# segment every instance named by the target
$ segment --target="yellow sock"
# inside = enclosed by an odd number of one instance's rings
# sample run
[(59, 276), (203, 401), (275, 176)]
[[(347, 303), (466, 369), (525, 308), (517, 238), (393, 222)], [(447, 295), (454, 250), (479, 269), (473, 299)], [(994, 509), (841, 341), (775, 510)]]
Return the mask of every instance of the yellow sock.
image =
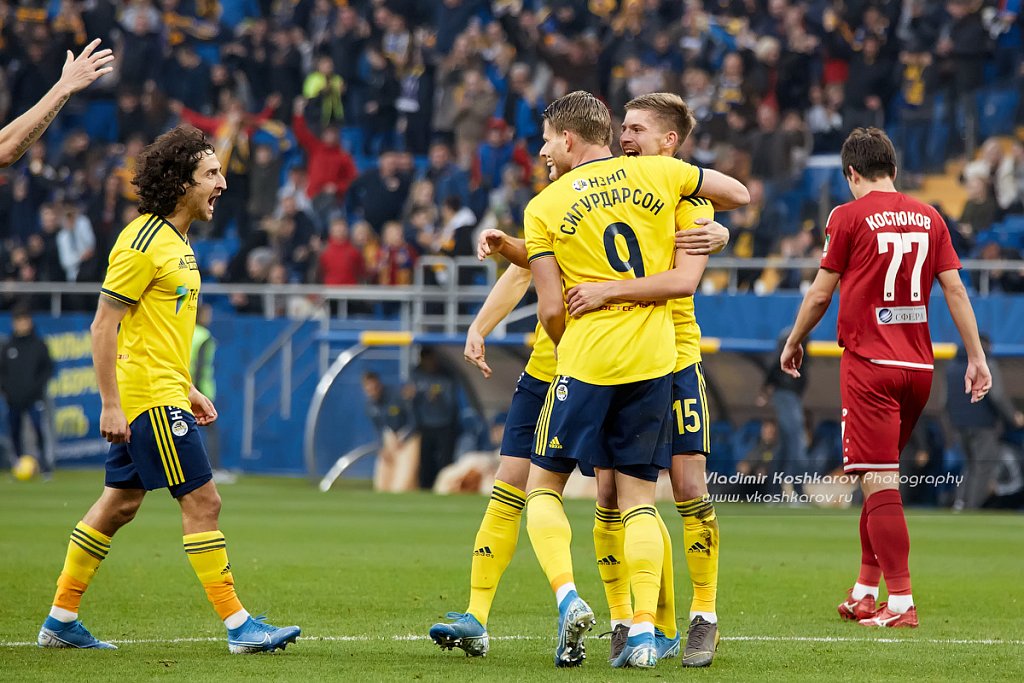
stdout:
[(525, 505), (525, 492), (500, 480), (495, 480), (490, 500), (475, 539), (471, 573), (471, 589), (469, 605), (466, 611), (474, 616), (482, 625), (486, 625), (497, 587), (514, 554), (518, 541), (522, 511)]
[(57, 589), (52, 606), (77, 614), (83, 594), (98, 569), (101, 562), (109, 554), (111, 538), (80, 521), (72, 531), (63, 568), (57, 582)]
[(652, 505), (639, 505), (624, 511), (622, 517), (625, 532), (624, 547), (634, 600), (633, 625), (654, 621), (658, 603), (665, 548), (655, 509)]
[(716, 612), (719, 548), (719, 528), (714, 507), (709, 495), (705, 495), (699, 498), (676, 503), (677, 509), (683, 520), (686, 559), (693, 588), (693, 598), (691, 604), (691, 612)]
[(233, 579), (227, 554), (225, 536), (219, 531), (208, 531), (183, 536), (183, 545), (193, 569), (203, 586), (211, 603), (222, 620), (244, 609), (235, 592)]
[(628, 569), (625, 562), (624, 548), (624, 529), (618, 509), (612, 509), (596, 506), (593, 536), (598, 568), (603, 583), (612, 621), (628, 621), (632, 619), (632, 609)]
[(672, 553), (672, 544), (668, 529), (660, 515), (656, 514), (664, 546), (664, 555), (661, 576), (661, 582), (657, 610), (655, 616), (655, 626), (661, 630), (669, 639), (675, 638), (677, 633), (676, 610), (674, 596), (674, 573)]
[(561, 496), (551, 489), (535, 489), (528, 495), (526, 500), (528, 533), (537, 558), (553, 590), (557, 591), (560, 586), (574, 581), (571, 553), (571, 527), (565, 514)]

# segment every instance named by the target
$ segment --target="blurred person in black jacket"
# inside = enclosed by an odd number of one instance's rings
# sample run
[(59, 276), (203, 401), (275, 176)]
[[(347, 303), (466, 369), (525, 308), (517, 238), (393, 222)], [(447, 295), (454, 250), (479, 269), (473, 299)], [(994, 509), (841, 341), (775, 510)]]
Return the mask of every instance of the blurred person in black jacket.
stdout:
[(958, 490), (954, 509), (979, 509), (993, 492), (993, 485), (1001, 458), (999, 441), (1004, 423), (1018, 428), (1024, 426), (1024, 413), (1016, 409), (1005, 393), (1005, 387), (998, 361), (991, 355), (991, 343), (987, 335), (980, 335), (992, 375), (992, 386), (987, 400), (971, 404), (971, 394), (961, 391), (967, 360), (966, 352), (961, 346), (956, 357), (947, 367), (947, 387), (946, 408), (951, 425), (958, 433), (966, 460), (965, 478)]
[(16, 457), (25, 454), (22, 428), (24, 417), (28, 416), (35, 430), (41, 468), (44, 474), (52, 473), (52, 464), (47, 454), (43, 425), (47, 384), (53, 372), (53, 364), (46, 344), (36, 332), (29, 312), (25, 309), (17, 309), (12, 316), (12, 335), (0, 348), (0, 388), (9, 408), (11, 435)]
[[(770, 399), (774, 409), (778, 428), (778, 459), (775, 465), (776, 471), (788, 475), (796, 476), (807, 474), (807, 442), (803, 404), (803, 395), (807, 387), (808, 375), (806, 371), (806, 362), (798, 378), (794, 378), (783, 372), (777, 362), (768, 365), (768, 371), (761, 394), (756, 402), (760, 405), (766, 405)], [(777, 350), (780, 354), (790, 331), (787, 327), (781, 334)], [(798, 485), (793, 488), (799, 493), (802, 487)], [(805, 346), (803, 355), (807, 357)]]

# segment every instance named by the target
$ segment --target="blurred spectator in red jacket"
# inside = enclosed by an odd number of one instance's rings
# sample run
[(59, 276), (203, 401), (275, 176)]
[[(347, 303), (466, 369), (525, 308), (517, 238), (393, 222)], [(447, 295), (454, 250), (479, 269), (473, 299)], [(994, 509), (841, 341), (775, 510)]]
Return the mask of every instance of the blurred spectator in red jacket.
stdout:
[(304, 115), (306, 100), (302, 98), (296, 98), (293, 110), (293, 130), (298, 141), (307, 154), (309, 180), (307, 194), (319, 212), (337, 205), (342, 201), (349, 187), (358, 174), (353, 158), (341, 147), (337, 128), (330, 126), (325, 127), (318, 138), (310, 131)]
[(359, 249), (349, 240), (349, 231), (348, 224), (343, 218), (336, 218), (331, 221), (327, 243), (320, 257), (321, 282), (325, 285), (353, 285), (360, 284), (365, 272), (363, 256)]

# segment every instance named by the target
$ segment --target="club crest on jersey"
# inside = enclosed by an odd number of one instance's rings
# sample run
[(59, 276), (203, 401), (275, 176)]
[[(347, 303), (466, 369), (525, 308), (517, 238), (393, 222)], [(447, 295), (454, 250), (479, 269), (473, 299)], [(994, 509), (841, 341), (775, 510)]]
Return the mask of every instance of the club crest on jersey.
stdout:
[(172, 423), (171, 430), (174, 435), (178, 437), (184, 437), (188, 432), (189, 428), (186, 422), (179, 420)]
[(560, 401), (565, 401), (568, 397), (569, 393), (568, 388), (565, 384), (560, 384), (556, 386), (555, 393), (556, 398)]
[(589, 180), (580, 178), (573, 181), (572, 185), (573, 189), (578, 192), (582, 192), (589, 189), (590, 185)]

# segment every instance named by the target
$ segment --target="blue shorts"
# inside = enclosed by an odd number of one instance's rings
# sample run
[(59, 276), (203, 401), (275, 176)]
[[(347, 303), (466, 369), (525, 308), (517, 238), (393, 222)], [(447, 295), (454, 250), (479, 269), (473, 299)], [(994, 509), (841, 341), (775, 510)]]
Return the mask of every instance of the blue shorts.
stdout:
[(670, 418), (672, 435), (672, 455), (697, 453), (710, 456), (710, 444), (709, 415), (706, 386), (701, 364), (697, 362), (673, 374), (673, 392)]
[(571, 472), (577, 464), (617, 470), (640, 479), (656, 482), (660, 470), (668, 468), (671, 462), (668, 410), (672, 394), (672, 374), (659, 378), (619, 385), (594, 385), (564, 376), (557, 376), (548, 392), (538, 425), (534, 445), (533, 463), (547, 470), (563, 473)]
[(534, 436), (540, 413), (550, 384), (523, 372), (520, 376), (507, 415), (500, 450), (500, 455), (520, 458), (530, 458), (533, 451)]
[(152, 408), (142, 413), (130, 424), (131, 442), (111, 445), (106, 463), (106, 486), (113, 488), (154, 490), (167, 487), (174, 498), (180, 498), (203, 485), (212, 479), (212, 469), (193, 414), (174, 406)]

